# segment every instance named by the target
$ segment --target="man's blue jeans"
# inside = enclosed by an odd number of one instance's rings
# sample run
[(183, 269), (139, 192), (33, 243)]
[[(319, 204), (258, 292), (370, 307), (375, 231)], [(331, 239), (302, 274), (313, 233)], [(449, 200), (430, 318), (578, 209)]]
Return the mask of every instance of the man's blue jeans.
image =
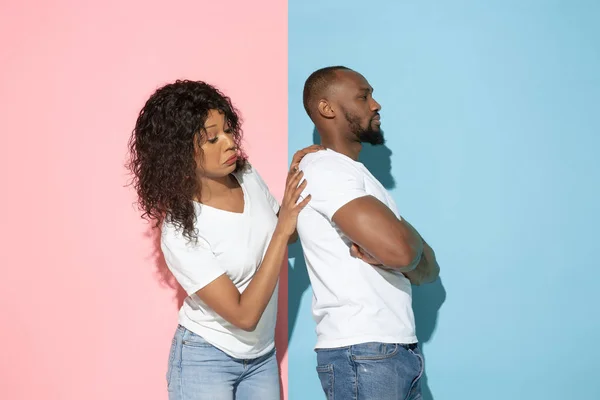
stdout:
[(346, 347), (329, 349), (317, 349), (317, 371), (327, 400), (421, 400), (421, 390), (420, 381), (424, 368), (423, 358), (417, 344), (363, 343)]

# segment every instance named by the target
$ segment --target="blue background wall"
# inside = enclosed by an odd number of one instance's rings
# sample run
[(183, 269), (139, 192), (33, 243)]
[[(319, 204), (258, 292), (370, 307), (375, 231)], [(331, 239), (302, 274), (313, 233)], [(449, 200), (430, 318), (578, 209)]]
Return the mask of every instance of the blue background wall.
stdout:
[[(304, 79), (321, 66), (343, 64), (364, 74), (375, 89), (374, 97), (382, 104), (382, 125), (388, 141), (386, 148), (366, 148), (363, 160), (393, 193), (401, 212), (435, 248), (443, 272), (440, 282), (414, 290), (414, 307), (426, 361), (425, 399), (546, 399), (600, 399), (600, 346), (598, 233), (600, 218), (600, 33), (600, 1), (389, 1), (289, 0), (289, 154), (313, 142), (313, 127), (303, 110), (301, 96)], [(316, 373), (314, 322), (310, 314), (311, 295), (301, 251), (298, 245), (290, 250), (289, 301), (289, 398), (298, 400), (323, 398)]]

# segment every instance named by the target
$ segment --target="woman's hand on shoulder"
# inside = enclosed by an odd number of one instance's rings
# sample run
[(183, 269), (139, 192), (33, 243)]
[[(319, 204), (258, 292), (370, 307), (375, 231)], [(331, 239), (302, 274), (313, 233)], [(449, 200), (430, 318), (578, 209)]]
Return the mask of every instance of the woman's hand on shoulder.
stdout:
[(307, 184), (306, 180), (302, 180), (303, 172), (299, 170), (298, 166), (303, 157), (307, 154), (315, 152), (325, 148), (319, 145), (312, 145), (295, 153), (287, 176), (285, 192), (278, 216), (277, 230), (283, 234), (290, 236), (294, 235), (296, 230), (297, 218), (301, 210), (309, 203), (311, 196), (307, 196), (299, 202), (300, 197)]
[(302, 149), (296, 152), (293, 157), (292, 160), (290, 167), (290, 171), (295, 170), (293, 171), (297, 170), (299, 165), (301, 161), (304, 157), (305, 155), (326, 149), (321, 145), (317, 145), (315, 144)]

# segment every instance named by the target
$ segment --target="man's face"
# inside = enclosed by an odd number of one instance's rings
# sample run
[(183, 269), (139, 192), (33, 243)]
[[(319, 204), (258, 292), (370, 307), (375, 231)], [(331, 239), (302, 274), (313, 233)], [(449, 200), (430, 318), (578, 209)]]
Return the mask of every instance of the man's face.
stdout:
[(379, 111), (381, 107), (377, 101), (372, 97), (373, 89), (366, 79), (360, 74), (356, 72), (343, 70), (338, 72), (339, 76), (334, 98), (332, 99), (334, 107), (342, 113), (341, 117), (345, 120), (351, 133), (356, 137), (358, 141), (378, 145), (386, 143), (380, 128), (380, 118)]

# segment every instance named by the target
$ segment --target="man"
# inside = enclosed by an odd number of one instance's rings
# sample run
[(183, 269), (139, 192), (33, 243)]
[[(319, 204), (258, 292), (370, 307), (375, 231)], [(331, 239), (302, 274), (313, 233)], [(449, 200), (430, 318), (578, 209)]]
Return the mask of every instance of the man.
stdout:
[(410, 224), (402, 219), (392, 198), (376, 178), (357, 160), (364, 141), (378, 146), (385, 142), (380, 127), (380, 106), (372, 97), (373, 89), (362, 75), (345, 67), (327, 67), (314, 72), (306, 81), (304, 89), (304, 107), (319, 132), (325, 150), (306, 155), (299, 166), (308, 182), (302, 197), (311, 196), (308, 206), (300, 213), (297, 226), (313, 290), (313, 315), (317, 323), (317, 371), (327, 398), (383, 400), (420, 398), (420, 380), (423, 370), (423, 360), (418, 346), (412, 307), (411, 283), (419, 285), (437, 280), (439, 268), (433, 251)]

